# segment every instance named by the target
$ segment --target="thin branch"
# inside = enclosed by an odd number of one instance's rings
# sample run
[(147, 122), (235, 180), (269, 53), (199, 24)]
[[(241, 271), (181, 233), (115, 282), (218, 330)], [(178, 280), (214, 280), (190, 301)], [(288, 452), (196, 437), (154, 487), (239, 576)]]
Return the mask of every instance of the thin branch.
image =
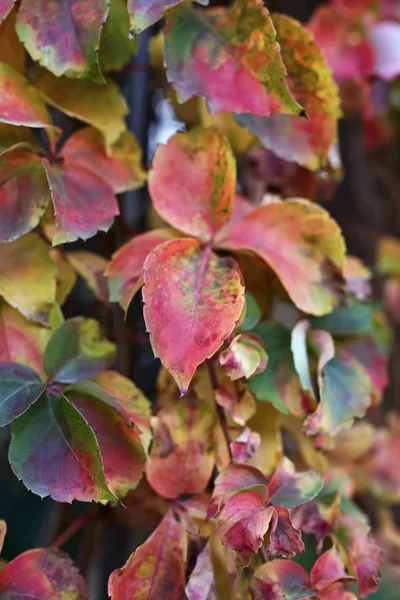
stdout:
[[(230, 463), (233, 460), (231, 448), (231, 438), (228, 424), (225, 413), (222, 407), (215, 401), (216, 410), (221, 426), (227, 446), (230, 458)], [(214, 392), (218, 386), (218, 380), (216, 372), (214, 365), (210, 359), (206, 361), (211, 383)]]
[(65, 544), (68, 540), (87, 524), (93, 515), (89, 512), (73, 521), (67, 528), (51, 545), (54, 548), (59, 548)]

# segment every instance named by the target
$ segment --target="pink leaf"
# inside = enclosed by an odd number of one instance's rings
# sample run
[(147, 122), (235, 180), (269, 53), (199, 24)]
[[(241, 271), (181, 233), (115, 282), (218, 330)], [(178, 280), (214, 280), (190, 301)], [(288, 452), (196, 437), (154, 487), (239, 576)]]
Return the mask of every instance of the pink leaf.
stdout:
[(313, 592), (309, 588), (309, 580), (308, 575), (304, 569), (299, 565), (293, 562), (285, 560), (274, 560), (264, 564), (256, 570), (251, 581), (252, 598), (255, 600), (300, 600), (314, 597)]
[(276, 506), (274, 512), (270, 532), (270, 540), (266, 548), (268, 556), (275, 558), (286, 558), (295, 556), (296, 554), (304, 552), (305, 547), (301, 537), (301, 532), (295, 528), (291, 520), (289, 512), (284, 506)]

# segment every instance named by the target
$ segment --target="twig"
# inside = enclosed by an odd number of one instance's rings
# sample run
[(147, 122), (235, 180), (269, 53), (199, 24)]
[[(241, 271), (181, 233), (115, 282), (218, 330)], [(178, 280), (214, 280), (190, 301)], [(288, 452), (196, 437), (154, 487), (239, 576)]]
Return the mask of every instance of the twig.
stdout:
[[(225, 413), (222, 407), (215, 401), (216, 410), (221, 426), (227, 446), (230, 459), (230, 463), (233, 460), (231, 448), (231, 438), (228, 424)], [(209, 374), (212, 387), (214, 392), (218, 386), (218, 380), (215, 368), (211, 360), (207, 360), (207, 366)]]
[(74, 535), (87, 524), (93, 515), (89, 512), (73, 521), (67, 528), (51, 545), (54, 548), (59, 548), (63, 545)]
[(263, 545), (259, 548), (258, 553), (258, 555), (263, 563), (265, 563), (269, 561), (266, 550)]

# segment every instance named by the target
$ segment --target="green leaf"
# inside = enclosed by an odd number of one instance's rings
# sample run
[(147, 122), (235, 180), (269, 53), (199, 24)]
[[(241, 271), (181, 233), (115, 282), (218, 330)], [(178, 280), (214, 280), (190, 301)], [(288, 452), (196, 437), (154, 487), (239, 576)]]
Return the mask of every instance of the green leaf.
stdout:
[(9, 424), (16, 418), (25, 412), (40, 396), (44, 390), (45, 385), (34, 371), (25, 366), (10, 362), (6, 362), (0, 361), (0, 427)]

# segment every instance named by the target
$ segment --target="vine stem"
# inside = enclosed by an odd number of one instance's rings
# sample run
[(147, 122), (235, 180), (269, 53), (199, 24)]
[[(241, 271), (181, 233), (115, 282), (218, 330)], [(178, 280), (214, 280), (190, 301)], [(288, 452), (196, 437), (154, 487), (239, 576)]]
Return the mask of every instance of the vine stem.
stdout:
[[(231, 438), (228, 424), (225, 413), (222, 407), (215, 401), (215, 393), (214, 397), (217, 414), (221, 425), (224, 436), (227, 446), (230, 458), (230, 463), (233, 460), (231, 448)], [(216, 372), (215, 367), (211, 360), (207, 360), (207, 366), (212, 386), (214, 392), (218, 386), (218, 380)]]
[(93, 515), (90, 513), (86, 513), (88, 514), (83, 515), (72, 522), (62, 534), (58, 537), (56, 539), (51, 545), (54, 548), (59, 548), (62, 546), (74, 535), (87, 524)]

